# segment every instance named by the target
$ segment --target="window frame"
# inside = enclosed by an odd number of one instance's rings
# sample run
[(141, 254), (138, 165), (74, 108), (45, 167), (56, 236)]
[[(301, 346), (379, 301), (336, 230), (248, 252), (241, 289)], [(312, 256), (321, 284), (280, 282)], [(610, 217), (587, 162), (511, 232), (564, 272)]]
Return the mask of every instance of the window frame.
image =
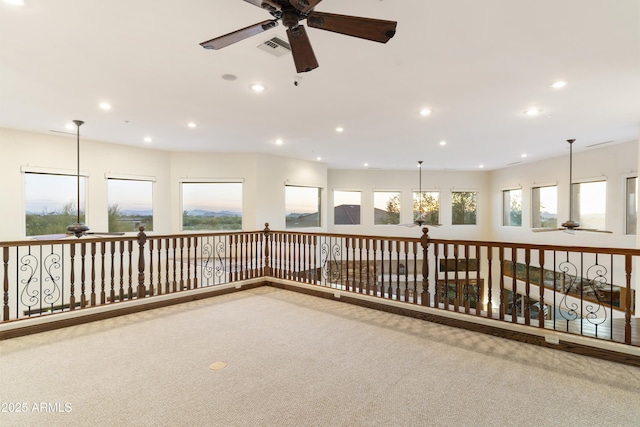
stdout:
[[(144, 225), (145, 229), (145, 232), (149, 232), (153, 231), (154, 207), (154, 198), (156, 177), (152, 177), (128, 175), (116, 174), (110, 174), (105, 174), (107, 190), (106, 192), (107, 196), (107, 201), (108, 219), (110, 218), (110, 212), (111, 206), (109, 182), (114, 181), (148, 182), (151, 184), (151, 200), (150, 204), (151, 214), (151, 224), (142, 221), (139, 225)], [(108, 232), (121, 231), (119, 230), (111, 230), (111, 222), (108, 220)], [(138, 230), (133, 230), (131, 231), (125, 231), (125, 233), (134, 233)]]
[[(624, 180), (625, 190), (624, 188), (625, 200), (624, 223), (625, 225), (625, 235), (637, 235), (638, 196), (638, 178), (637, 174), (632, 176), (626, 176)], [(634, 191), (630, 194), (629, 183), (634, 180)], [(633, 204), (631, 200), (631, 195), (633, 195)], [(634, 208), (630, 208), (632, 204)]]
[[(242, 231), (244, 228), (244, 180), (237, 178), (223, 179), (225, 178), (212, 178), (208, 179), (204, 178), (202, 179), (182, 179), (179, 181), (180, 211), (179, 215), (180, 221), (180, 229), (182, 232), (205, 231)], [(189, 228), (185, 229), (184, 224), (184, 214), (185, 210), (184, 199), (184, 184), (241, 184), (240, 199), (240, 228)]]
[(80, 222), (87, 223), (88, 213), (88, 197), (89, 173), (85, 171), (25, 166), (22, 166), (20, 170), (22, 174), (22, 196), (23, 198), (22, 203), (23, 213), (22, 217), (23, 223), (22, 230), (25, 237), (29, 237), (46, 236), (52, 234), (62, 234), (66, 233), (66, 226), (76, 223), (78, 218), (78, 210), (74, 212), (70, 222), (66, 224), (64, 229), (52, 233), (38, 234), (29, 234), (27, 228), (28, 224), (27, 217), (27, 174), (36, 175), (53, 176), (62, 176), (74, 179), (72, 198), (72, 202), (75, 206), (78, 202), (77, 186), (78, 176), (80, 179), (80, 204), (84, 208), (75, 207), (80, 211)]
[[(523, 192), (522, 188), (509, 188), (511, 189), (502, 190), (502, 226), (507, 227), (522, 227), (522, 217), (523, 211), (522, 207), (523, 201)], [(520, 220), (517, 224), (513, 219), (513, 215), (519, 211), (512, 209), (514, 201), (516, 194), (519, 194), (519, 198), (520, 208), (519, 212), (520, 214)], [(507, 198), (508, 200), (508, 207), (507, 204)]]
[[(608, 181), (606, 177), (596, 177), (598, 178), (575, 180), (571, 183), (572, 187), (570, 193), (572, 195), (571, 202), (571, 210), (573, 218), (568, 218), (579, 223), (581, 228), (585, 228), (606, 229), (607, 217), (607, 193)], [(598, 226), (589, 222), (585, 222), (584, 218), (582, 218), (582, 211), (580, 205), (582, 191), (581, 186), (596, 183), (604, 183), (605, 188), (604, 191), (604, 203), (595, 203), (596, 206), (604, 206), (603, 219), (602, 226)]]
[[(558, 183), (550, 183), (548, 184), (540, 184), (531, 188), (531, 224), (532, 228), (545, 228), (554, 229), (558, 227)], [(543, 225), (541, 214), (541, 207), (542, 209), (540, 194), (540, 190), (545, 188), (555, 188), (556, 197), (555, 224), (547, 219), (547, 224)]]
[[(337, 226), (350, 225), (362, 225), (362, 190), (334, 189), (333, 190), (333, 207), (334, 211), (333, 224)], [(357, 204), (358, 208), (358, 217), (357, 222), (351, 223), (336, 223), (336, 216), (335, 212), (337, 207), (345, 205), (352, 206), (357, 206), (354, 204), (344, 204), (336, 205), (336, 193), (357, 193), (359, 197), (359, 203)]]
[[(478, 225), (478, 218), (479, 190), (468, 190), (460, 189), (458, 190), (451, 190), (450, 197), (451, 195), (451, 211), (452, 215), (451, 219), (452, 225)], [(473, 212), (474, 216), (474, 222), (455, 222), (454, 207), (454, 193), (466, 193), (473, 194), (474, 198), (475, 208)], [(467, 217), (463, 213), (463, 218)]]
[[(322, 187), (318, 186), (311, 185), (307, 185), (291, 184), (287, 183), (284, 188), (285, 216), (285, 229), (315, 228), (318, 228), (322, 226), (322, 217), (321, 213), (322, 203)], [(317, 191), (317, 205), (316, 203), (317, 212), (310, 212), (311, 215), (315, 213), (317, 214), (317, 222), (313, 225), (308, 225), (294, 226), (295, 224), (291, 220), (287, 221), (290, 215), (296, 211), (294, 209), (290, 214), (289, 212), (290, 208), (287, 199), (287, 188), (298, 188), (313, 189)]]
[[(422, 192), (422, 194), (435, 193), (437, 194), (437, 210), (433, 211), (425, 210), (425, 221), (424, 225), (440, 225), (441, 213), (441, 190), (424, 190), (424, 188), (421, 192), (420, 190), (413, 190), (412, 195), (412, 200), (413, 210), (412, 214), (414, 223), (419, 219), (420, 197), (416, 198), (416, 195), (418, 195)], [(435, 212), (436, 220), (435, 222), (430, 222), (426, 220), (426, 218), (429, 218), (431, 212)], [(418, 208), (418, 210), (415, 209)]]
[[(374, 226), (395, 226), (400, 224), (400, 219), (402, 212), (402, 192), (398, 190), (388, 189), (373, 189), (373, 222)], [(376, 207), (376, 193), (394, 193), (394, 196), (387, 199), (387, 203), (395, 197), (397, 196), (398, 204), (398, 212), (396, 213), (391, 211), (385, 210), (387, 217), (389, 217), (389, 214), (397, 214), (396, 222), (378, 222), (376, 214), (376, 210), (381, 208)]]

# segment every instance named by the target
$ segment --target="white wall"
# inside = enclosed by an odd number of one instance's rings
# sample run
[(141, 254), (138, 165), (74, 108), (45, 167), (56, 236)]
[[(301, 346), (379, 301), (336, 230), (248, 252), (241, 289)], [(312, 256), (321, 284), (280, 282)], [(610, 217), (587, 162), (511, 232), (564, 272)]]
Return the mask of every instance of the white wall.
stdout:
[[(80, 148), (80, 164), (82, 173), (88, 173), (87, 186), (87, 222), (93, 231), (104, 231), (108, 230), (107, 182), (105, 177), (107, 173), (154, 177), (154, 227), (158, 230), (169, 230), (169, 207), (171, 201), (169, 197), (169, 153), (161, 151), (136, 148), (81, 139)], [(0, 181), (2, 185), (0, 193), (4, 202), (0, 204), (0, 240), (18, 240), (24, 238), (25, 222), (24, 205), (24, 177), (21, 171), (22, 167), (39, 168), (75, 174), (77, 170), (76, 137), (71, 135), (43, 134), (0, 129), (0, 145), (2, 152), (0, 159)]]
[[(184, 178), (242, 178), (244, 183), (244, 230), (261, 230), (268, 221), (273, 230), (285, 229), (285, 211), (284, 188), (286, 184), (322, 187), (322, 226), (315, 231), (371, 235), (418, 236), (422, 233), (417, 227), (373, 226), (373, 190), (396, 190), (402, 192), (401, 205), (412, 206), (412, 192), (418, 190), (418, 171), (352, 170), (328, 170), (326, 164), (255, 153), (176, 153), (111, 144), (81, 139), (81, 170), (88, 173), (87, 222), (95, 231), (107, 230), (107, 196), (105, 173), (154, 177), (154, 233), (175, 233), (180, 231), (180, 180)], [(607, 227), (613, 235), (586, 232), (570, 235), (561, 232), (533, 233), (530, 229), (530, 188), (536, 184), (557, 183), (559, 188), (559, 220), (568, 219), (568, 153), (564, 156), (493, 171), (479, 171), (467, 172), (422, 170), (422, 190), (439, 190), (441, 195), (441, 227), (430, 227), (430, 234), (433, 238), (512, 241), (557, 244), (636, 248), (636, 237), (624, 235), (624, 179), (637, 173), (639, 160), (638, 141), (589, 149), (574, 145), (574, 180), (603, 176), (607, 176)], [(21, 166), (55, 169), (76, 173), (76, 141), (73, 135), (43, 134), (0, 129), (0, 176), (2, 201), (0, 208), (0, 241), (24, 239), (24, 183)], [(333, 192), (337, 190), (358, 190), (362, 192), (362, 217), (360, 226), (333, 226)], [(478, 191), (478, 225), (451, 225), (451, 189)], [(518, 186), (523, 188), (523, 227), (505, 227), (501, 226), (502, 190)], [(412, 223), (411, 209), (401, 209), (401, 224)]]
[[(577, 232), (573, 235), (562, 232), (553, 232), (535, 233), (531, 231), (531, 187), (552, 183), (558, 185), (558, 224), (569, 219), (569, 147), (565, 156), (528, 163), (490, 172), (490, 186), (492, 213), (491, 227), (493, 231), (492, 240), (563, 245), (567, 245), (636, 248), (636, 236), (625, 235), (625, 181), (627, 177), (637, 176), (638, 164), (638, 142), (634, 141), (591, 149), (581, 147), (577, 140), (573, 145), (573, 182), (595, 178), (607, 178), (606, 228), (611, 234), (587, 232)], [(523, 202), (522, 227), (502, 226), (502, 191), (514, 188), (522, 188)]]
[[(155, 179), (153, 188), (154, 234), (180, 233), (181, 208), (180, 203), (180, 181), (186, 179), (242, 179), (244, 191), (243, 210), (243, 230), (262, 230), (265, 222), (269, 222), (272, 229), (284, 230), (285, 226), (285, 210), (284, 187), (286, 182), (295, 185), (322, 187), (322, 206), (326, 205), (327, 170), (325, 164), (253, 153), (177, 153), (98, 142), (84, 139), (81, 135), (80, 148), (80, 167), (83, 174), (88, 174), (87, 187), (87, 210), (86, 223), (90, 225), (92, 231), (106, 231), (108, 227), (108, 210), (106, 174), (151, 177)], [(24, 191), (24, 177), (21, 171), (24, 166), (55, 172), (75, 174), (77, 169), (76, 135), (43, 134), (0, 129), (0, 145), (2, 152), (0, 159), (0, 194), (5, 202), (0, 204), (0, 241), (20, 240), (25, 238)], [(326, 230), (322, 227), (313, 231)]]
[[(320, 187), (325, 194), (327, 169), (322, 163), (299, 160), (261, 154), (241, 153), (171, 153), (171, 182), (170, 199), (176, 201), (171, 207), (171, 232), (180, 232), (181, 207), (179, 203), (180, 197), (180, 181), (186, 179), (229, 179), (238, 178), (243, 180), (244, 195), (243, 206), (243, 230), (262, 230), (266, 221), (272, 230), (285, 230), (285, 184)], [(312, 231), (324, 230), (323, 226)], [(324, 195), (322, 205), (326, 203)]]
[[(409, 224), (413, 223), (412, 212), (412, 204), (413, 191), (419, 191), (419, 172), (417, 168), (412, 171), (356, 170), (329, 170), (328, 187), (328, 207), (327, 214), (329, 231), (334, 233), (418, 237), (422, 234), (420, 228), (391, 225), (374, 225), (373, 193), (377, 190), (401, 191), (400, 224)], [(491, 208), (489, 188), (489, 174), (481, 171), (427, 171), (423, 169), (422, 176), (422, 191), (440, 191), (440, 216), (442, 227), (429, 227), (429, 235), (434, 238), (480, 240), (486, 240), (491, 234)], [(333, 190), (354, 190), (361, 191), (361, 225), (334, 225), (333, 210)], [(451, 225), (451, 190), (478, 191), (478, 225)]]

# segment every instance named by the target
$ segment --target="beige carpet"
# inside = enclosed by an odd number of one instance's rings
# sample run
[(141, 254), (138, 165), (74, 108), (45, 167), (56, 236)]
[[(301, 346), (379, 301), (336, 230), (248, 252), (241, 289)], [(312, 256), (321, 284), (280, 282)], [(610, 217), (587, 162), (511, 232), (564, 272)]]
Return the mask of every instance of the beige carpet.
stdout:
[[(640, 369), (529, 345), (269, 287), (261, 288), (45, 333), (0, 342), (0, 426), (14, 426), (384, 426), (640, 426)], [(16, 407), (27, 411), (15, 413)]]

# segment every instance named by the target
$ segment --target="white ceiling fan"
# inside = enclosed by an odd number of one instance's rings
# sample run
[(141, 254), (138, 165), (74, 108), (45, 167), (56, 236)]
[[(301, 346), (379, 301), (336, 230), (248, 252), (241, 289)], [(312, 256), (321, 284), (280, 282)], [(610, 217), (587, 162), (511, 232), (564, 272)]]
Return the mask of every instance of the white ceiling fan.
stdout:
[(570, 174), (569, 185), (570, 192), (569, 201), (569, 220), (568, 220), (561, 224), (561, 227), (553, 228), (533, 228), (532, 231), (535, 232), (563, 231), (570, 234), (574, 234), (577, 231), (583, 231), (605, 233), (613, 233), (610, 231), (591, 228), (581, 228), (579, 222), (573, 220), (573, 192), (572, 169), (572, 147), (575, 139), (570, 139), (566, 141), (569, 143), (570, 153), (569, 176)]

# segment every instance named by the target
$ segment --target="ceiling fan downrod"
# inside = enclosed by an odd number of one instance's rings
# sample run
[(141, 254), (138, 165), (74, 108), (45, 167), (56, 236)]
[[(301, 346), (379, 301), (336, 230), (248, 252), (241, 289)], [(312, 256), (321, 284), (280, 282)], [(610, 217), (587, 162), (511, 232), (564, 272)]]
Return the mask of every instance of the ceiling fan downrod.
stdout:
[(570, 192), (569, 215), (569, 220), (568, 220), (561, 224), (561, 226), (569, 230), (573, 230), (579, 227), (580, 225), (578, 222), (573, 220), (573, 193), (572, 170), (572, 146), (575, 139), (570, 139), (566, 141), (569, 143), (570, 151), (570, 163), (569, 172), (570, 176), (569, 180), (570, 188)]
[(421, 159), (419, 162), (418, 160), (419, 168), (419, 214), (418, 218), (415, 222), (418, 226), (422, 226), (426, 221), (423, 218), (423, 211), (422, 206), (423, 198), (421, 184), (422, 180), (421, 175), (422, 169), (422, 165), (423, 161)]
[(85, 123), (80, 120), (73, 120), (73, 122), (77, 128), (77, 193), (77, 222), (68, 226), (67, 231), (72, 234), (79, 238), (83, 235), (90, 229), (87, 225), (80, 222), (80, 143), (79, 134), (80, 126)]

